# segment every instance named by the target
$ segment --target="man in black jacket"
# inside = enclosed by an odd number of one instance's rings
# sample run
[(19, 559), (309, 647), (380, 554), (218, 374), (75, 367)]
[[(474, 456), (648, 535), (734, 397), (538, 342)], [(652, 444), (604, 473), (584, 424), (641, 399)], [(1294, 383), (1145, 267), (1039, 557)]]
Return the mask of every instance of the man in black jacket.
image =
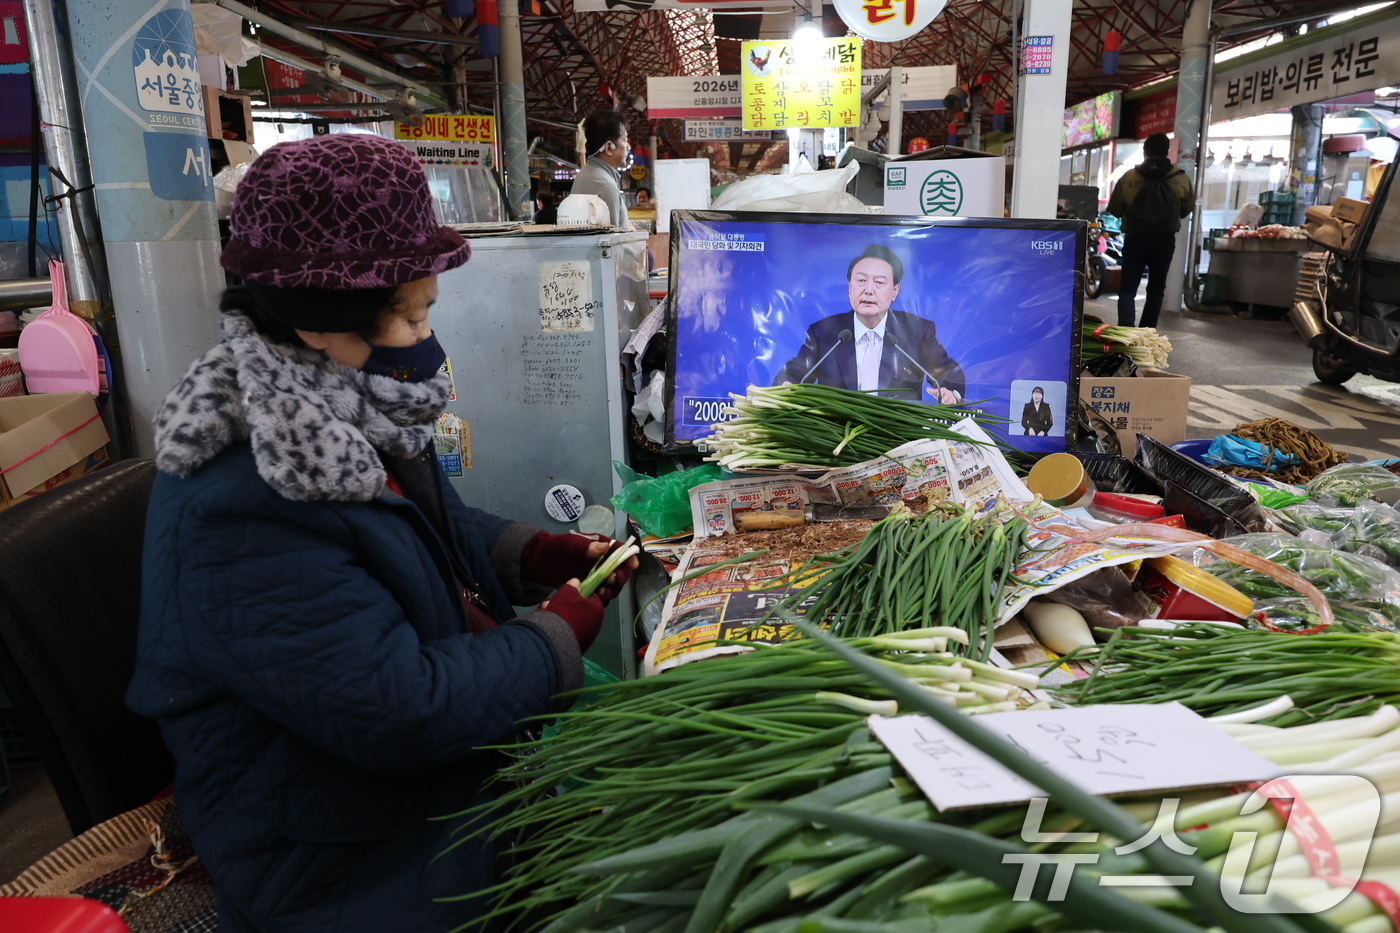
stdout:
[(1188, 216), (1194, 207), (1194, 192), (1190, 177), (1168, 159), (1169, 141), (1165, 133), (1149, 135), (1143, 144), (1144, 159), (1140, 165), (1124, 174), (1112, 192), (1106, 211), (1123, 219), (1124, 246), (1117, 321), (1120, 326), (1134, 326), (1136, 293), (1144, 271), (1148, 274), (1146, 297), (1140, 327), (1157, 327), (1167, 279), (1171, 271), (1176, 236), (1182, 219)]
[(904, 264), (892, 250), (880, 245), (870, 245), (848, 265), (848, 294), (851, 310), (823, 318), (809, 327), (804, 345), (780, 372), (781, 383), (811, 382), (856, 390), (893, 389), (882, 395), (918, 401), (926, 398), (948, 404), (962, 400), (966, 380), (959, 366), (950, 359), (936, 337), (934, 322), (890, 307), (899, 292)]

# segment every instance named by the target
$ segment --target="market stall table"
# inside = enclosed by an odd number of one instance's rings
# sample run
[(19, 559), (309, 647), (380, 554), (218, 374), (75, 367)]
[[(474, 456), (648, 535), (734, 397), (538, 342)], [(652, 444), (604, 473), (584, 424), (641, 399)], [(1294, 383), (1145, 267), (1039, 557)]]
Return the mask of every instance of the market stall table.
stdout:
[(1304, 255), (1317, 247), (1306, 238), (1216, 237), (1208, 240), (1206, 246), (1211, 255), (1208, 274), (1221, 276), (1225, 284), (1223, 300), (1250, 305), (1262, 305), (1285, 308), (1291, 306)]

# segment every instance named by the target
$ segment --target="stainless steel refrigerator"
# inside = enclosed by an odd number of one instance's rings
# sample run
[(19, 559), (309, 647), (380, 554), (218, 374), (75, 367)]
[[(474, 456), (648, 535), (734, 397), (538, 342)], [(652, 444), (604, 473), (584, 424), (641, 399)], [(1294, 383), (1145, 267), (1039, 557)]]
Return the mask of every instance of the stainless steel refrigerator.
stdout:
[[(609, 500), (621, 486), (611, 462), (626, 461), (626, 407), (619, 352), (647, 310), (645, 233), (595, 233), (574, 235), (520, 235), (471, 238), (472, 253), (467, 265), (441, 275), (438, 301), (432, 312), (433, 326), (450, 359), (457, 397), (448, 407), (464, 424), (460, 470), (452, 469), (454, 458), (443, 460), (452, 482), (467, 504), (556, 533), (576, 529), (582, 510), (595, 505), (613, 510)], [(636, 610), (629, 591), (610, 607), (604, 631), (587, 656), (619, 676), (635, 676), (636, 662), (632, 625)], [(616, 536), (623, 535), (625, 517), (591, 510), (585, 516)]]

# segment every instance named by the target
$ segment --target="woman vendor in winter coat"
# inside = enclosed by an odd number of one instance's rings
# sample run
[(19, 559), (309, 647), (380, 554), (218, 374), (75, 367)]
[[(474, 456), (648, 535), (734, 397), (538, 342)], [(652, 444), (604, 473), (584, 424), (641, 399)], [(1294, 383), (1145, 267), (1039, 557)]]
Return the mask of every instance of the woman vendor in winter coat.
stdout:
[[(147, 515), (138, 666), (127, 700), (133, 709), (157, 720), (177, 763), (175, 800), (197, 853), (213, 877), (221, 931), (447, 931), (487, 911), (485, 900), (434, 902), (484, 889), (494, 880), (492, 844), (460, 833), (463, 820), (433, 820), (483, 803), (492, 755), (478, 750), (510, 738), (522, 720), (565, 708), (558, 695), (582, 686), (582, 654), (600, 631), (605, 605), (635, 565), (635, 558), (591, 598), (581, 597), (577, 582), (616, 542), (592, 536), (554, 535), (464, 505), (432, 454), (432, 432), (450, 394), (442, 350), (428, 325), (439, 273), (467, 262), (470, 247), (458, 234), (435, 223), (425, 174), (404, 147), (376, 136), (346, 134), (274, 146), (254, 163), (236, 192), (224, 265), (244, 280), (223, 297), (223, 341), (194, 363), (155, 417), (158, 474)], [(512, 604), (541, 607), (516, 618)]]

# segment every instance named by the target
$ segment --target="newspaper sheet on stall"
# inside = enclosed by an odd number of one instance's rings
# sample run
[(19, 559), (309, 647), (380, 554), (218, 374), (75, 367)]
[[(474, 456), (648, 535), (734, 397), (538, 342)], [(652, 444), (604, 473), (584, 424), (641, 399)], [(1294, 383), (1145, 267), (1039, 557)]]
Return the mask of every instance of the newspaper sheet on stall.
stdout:
[[(1106, 527), (1104, 523), (1073, 517), (1034, 498), (996, 447), (973, 442), (990, 438), (970, 419), (954, 428), (969, 437), (969, 443), (922, 440), (903, 445), (878, 460), (832, 470), (815, 480), (796, 476), (755, 476), (698, 486), (690, 493), (697, 535), (672, 577), (685, 581), (668, 592), (662, 617), (645, 655), (644, 673), (649, 675), (695, 660), (752, 650), (743, 644), (718, 644), (724, 642), (775, 644), (801, 634), (792, 624), (769, 617), (773, 606), (794, 591), (783, 583), (802, 563), (766, 554), (735, 562), (744, 552), (744, 535), (735, 533), (734, 514), (755, 509), (789, 508), (796, 501), (848, 506), (904, 503), (917, 509), (947, 501), (1012, 520), (1017, 510), (1038, 525), (1087, 530)], [(1016, 583), (1003, 589), (997, 623), (1008, 621), (1031, 599), (1104, 568), (1171, 553), (1183, 547), (1177, 543), (1129, 537), (1094, 543), (1038, 527), (1032, 530), (1014, 575)], [(703, 569), (724, 563), (709, 574)]]
[(972, 507), (980, 513), (992, 507), (1000, 494), (1021, 501), (1033, 497), (995, 446), (989, 435), (970, 418), (951, 427), (967, 441), (920, 439), (897, 447), (881, 458), (832, 469), (815, 478), (792, 473), (754, 475), (695, 486), (689, 494), (696, 538), (736, 533), (739, 529), (734, 516), (754, 512), (801, 510), (810, 504), (834, 504), (842, 506), (892, 506), (900, 502), (921, 508), (947, 501)]

